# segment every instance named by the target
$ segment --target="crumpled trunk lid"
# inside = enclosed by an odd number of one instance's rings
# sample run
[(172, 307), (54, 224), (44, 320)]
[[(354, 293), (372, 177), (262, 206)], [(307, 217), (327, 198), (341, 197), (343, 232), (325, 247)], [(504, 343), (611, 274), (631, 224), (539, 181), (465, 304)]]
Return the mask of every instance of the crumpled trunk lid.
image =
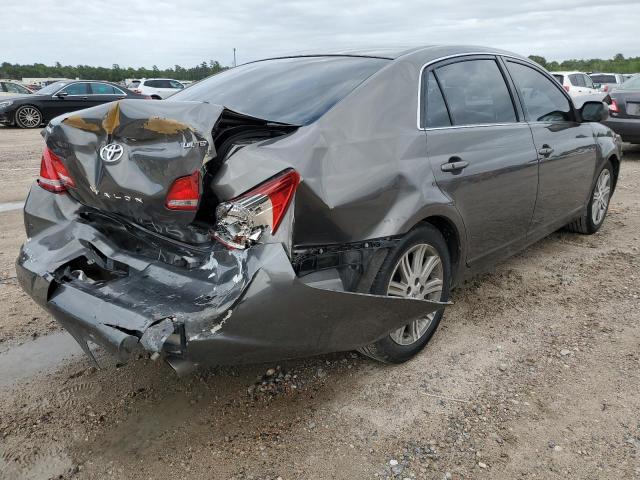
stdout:
[[(165, 235), (187, 241), (202, 241), (205, 237), (191, 225), (196, 216), (196, 211), (169, 210), (165, 205), (168, 190), (177, 178), (204, 171), (204, 165), (216, 155), (211, 132), (225, 108), (220, 106), (197, 102), (172, 102), (141, 100), (124, 100), (98, 106), (55, 119), (44, 133), (47, 146), (61, 158), (76, 186), (68, 190), (70, 196), (81, 203), (104, 212), (116, 214)], [(115, 146), (115, 156), (104, 150), (105, 146)]]

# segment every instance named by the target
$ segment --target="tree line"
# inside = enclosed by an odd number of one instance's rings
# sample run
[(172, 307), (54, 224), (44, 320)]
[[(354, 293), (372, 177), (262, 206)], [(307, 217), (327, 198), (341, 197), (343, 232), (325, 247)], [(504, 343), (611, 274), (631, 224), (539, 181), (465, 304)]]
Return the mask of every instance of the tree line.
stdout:
[(618, 53), (611, 59), (571, 59), (560, 62), (554, 61), (548, 62), (544, 57), (536, 55), (531, 55), (528, 57), (550, 71), (567, 71), (596, 72), (621, 73), (640, 73), (640, 57), (633, 57), (625, 58), (623, 54)]
[(52, 67), (41, 63), (27, 64), (12, 64), (8, 62), (3, 62), (0, 67), (0, 78), (21, 80), (23, 78), (47, 77), (92, 80), (104, 80), (118, 82), (133, 78), (149, 78), (166, 77), (181, 80), (197, 81), (211, 75), (227, 69), (228, 67), (223, 66), (217, 61), (211, 60), (192, 67), (186, 68), (176, 64), (173, 68), (161, 69), (154, 65), (151, 69), (142, 67), (138, 68), (126, 67), (121, 67), (117, 64), (113, 64), (111, 68), (82, 65), (73, 66), (69, 65), (63, 65), (57, 61)]
[[(52, 67), (41, 63), (27, 64), (12, 64), (8, 62), (3, 62), (0, 67), (0, 78), (15, 79), (20, 80), (24, 78), (45, 77), (93, 80), (105, 80), (117, 82), (133, 78), (167, 77), (179, 80), (187, 80), (196, 81), (230, 68), (222, 65), (217, 61), (211, 60), (192, 67), (186, 68), (176, 64), (173, 68), (160, 69), (155, 65), (150, 69), (143, 67), (138, 68), (122, 67), (114, 63), (111, 68), (85, 65), (63, 65), (58, 61)], [(574, 70), (590, 72), (640, 73), (640, 57), (625, 58), (622, 54), (617, 54), (611, 59), (571, 59), (560, 62), (554, 61), (548, 62), (544, 57), (530, 54), (529, 58), (551, 71)]]

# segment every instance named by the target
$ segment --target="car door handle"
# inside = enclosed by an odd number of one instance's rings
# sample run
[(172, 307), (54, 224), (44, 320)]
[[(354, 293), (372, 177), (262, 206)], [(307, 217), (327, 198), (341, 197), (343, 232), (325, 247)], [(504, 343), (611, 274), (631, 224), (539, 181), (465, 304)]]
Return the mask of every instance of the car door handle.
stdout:
[(458, 157), (451, 157), (448, 162), (441, 165), (441, 170), (444, 172), (449, 172), (458, 173), (468, 166), (469, 162), (463, 160)]
[(544, 144), (538, 151), (539, 154), (545, 157), (547, 157), (551, 155), (553, 153), (554, 149), (550, 147), (551, 146)]
[(86, 96), (84, 96), (80, 99), (84, 100), (88, 100), (88, 97)]

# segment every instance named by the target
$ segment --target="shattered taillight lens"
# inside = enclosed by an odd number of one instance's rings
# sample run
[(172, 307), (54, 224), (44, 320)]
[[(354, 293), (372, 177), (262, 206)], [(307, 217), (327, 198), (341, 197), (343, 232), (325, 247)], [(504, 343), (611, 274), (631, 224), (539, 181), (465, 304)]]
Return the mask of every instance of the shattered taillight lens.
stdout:
[(213, 235), (218, 240), (230, 248), (243, 249), (258, 241), (265, 229), (269, 228), (271, 234), (275, 234), (285, 215), (300, 181), (300, 175), (294, 169), (289, 169), (240, 196), (227, 202), (220, 203), (216, 210), (217, 221)]
[(42, 155), (40, 171), (40, 175), (37, 181), (40, 186), (44, 189), (56, 193), (61, 193), (66, 191), (68, 187), (74, 187), (75, 185), (61, 159), (56, 155), (46, 146)]
[(197, 209), (200, 196), (200, 172), (196, 170), (193, 174), (176, 179), (171, 186), (166, 198), (165, 204), (168, 209), (175, 210), (192, 211)]

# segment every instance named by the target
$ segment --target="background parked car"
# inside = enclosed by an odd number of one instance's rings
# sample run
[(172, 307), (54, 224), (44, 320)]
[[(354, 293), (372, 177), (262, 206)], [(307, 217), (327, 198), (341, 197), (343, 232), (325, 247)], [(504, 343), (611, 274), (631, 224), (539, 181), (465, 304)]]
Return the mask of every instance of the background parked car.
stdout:
[(136, 99), (147, 98), (125, 88), (109, 82), (89, 81), (59, 81), (44, 87), (36, 93), (24, 94), (18, 94), (13, 97), (7, 97), (0, 99), (0, 124), (9, 125), (15, 125), (21, 128), (35, 128), (61, 114), (125, 98)]
[(600, 90), (604, 92), (608, 92), (619, 85), (623, 83), (626, 79), (622, 74), (608, 73), (591, 73), (589, 75), (593, 82), (600, 85)]
[(583, 95), (597, 93), (599, 90), (595, 88), (594, 83), (590, 77), (585, 73), (574, 71), (567, 71), (563, 72), (552, 72), (552, 74), (569, 94), (573, 97), (577, 97)]
[(127, 88), (132, 90), (136, 89), (139, 85), (141, 81), (142, 80), (137, 79), (133, 79), (128, 83), (126, 85)]
[(609, 107), (610, 116), (608, 120), (604, 123), (621, 136), (624, 141), (632, 143), (640, 144), (640, 74), (637, 74), (609, 93), (611, 100)]
[(170, 79), (161, 79), (142, 79), (138, 85), (133, 91), (140, 94), (149, 96), (154, 99), (164, 99), (184, 89), (184, 85), (176, 80)]
[(8, 80), (0, 80), (0, 96), (30, 95), (34, 92), (22, 85), (14, 81)]

